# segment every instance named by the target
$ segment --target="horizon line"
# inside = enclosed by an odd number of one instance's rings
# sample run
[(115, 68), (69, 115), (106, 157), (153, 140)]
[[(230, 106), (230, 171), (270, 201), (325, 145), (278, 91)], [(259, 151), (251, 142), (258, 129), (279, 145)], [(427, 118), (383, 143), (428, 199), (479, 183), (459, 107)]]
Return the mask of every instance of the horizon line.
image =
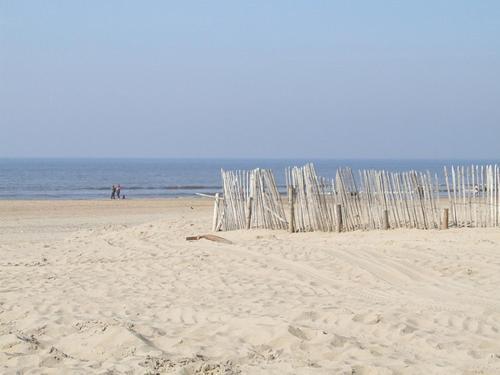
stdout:
[(366, 160), (381, 161), (385, 160), (390, 161), (399, 160), (403, 161), (408, 160), (434, 161), (445, 160), (500, 160), (500, 157), (481, 157), (477, 158), (465, 157), (438, 157), (434, 158), (422, 157), (320, 157), (316, 156), (308, 157), (299, 156), (279, 157), (254, 157), (212, 156), (206, 157), (186, 156), (105, 156), (0, 156), (0, 160), (11, 160), (15, 159), (20, 160), (59, 160), (63, 159), (70, 160), (98, 160), (102, 159), (111, 160), (329, 160), (327, 161), (336, 160), (351, 160), (349, 161), (357, 160), (368, 161)]

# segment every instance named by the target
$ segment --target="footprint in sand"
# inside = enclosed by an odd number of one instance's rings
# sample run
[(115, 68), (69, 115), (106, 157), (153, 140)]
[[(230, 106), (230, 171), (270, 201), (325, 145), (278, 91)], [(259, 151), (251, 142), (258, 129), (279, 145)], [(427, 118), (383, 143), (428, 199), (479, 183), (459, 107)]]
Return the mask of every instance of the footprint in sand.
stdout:
[(288, 332), (301, 340), (307, 341), (311, 339), (300, 329), (300, 328), (292, 326), (289, 326), (288, 328)]

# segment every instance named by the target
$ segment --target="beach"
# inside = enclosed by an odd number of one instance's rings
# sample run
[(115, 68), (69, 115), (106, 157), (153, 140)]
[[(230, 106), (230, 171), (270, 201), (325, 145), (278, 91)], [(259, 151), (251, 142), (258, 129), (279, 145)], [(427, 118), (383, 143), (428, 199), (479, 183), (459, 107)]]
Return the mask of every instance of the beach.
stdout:
[(500, 374), (500, 230), (496, 228), (466, 228), (443, 230), (419, 230), (357, 231), (346, 233), (290, 233), (280, 230), (258, 230), (218, 232), (233, 244), (208, 241), (186, 241), (186, 237), (212, 232), (213, 201), (200, 198), (127, 200), (0, 200), (0, 372), (4, 374), (158, 374)]

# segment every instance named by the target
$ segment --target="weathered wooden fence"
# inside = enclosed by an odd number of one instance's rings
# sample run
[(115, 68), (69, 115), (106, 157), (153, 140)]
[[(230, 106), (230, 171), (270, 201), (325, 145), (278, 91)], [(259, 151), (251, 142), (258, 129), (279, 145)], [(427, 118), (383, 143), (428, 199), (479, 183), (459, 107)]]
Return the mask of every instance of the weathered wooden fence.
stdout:
[(268, 170), (238, 171), (222, 171), (223, 185), (223, 201), (217, 196), (214, 214), (214, 230), (229, 230), (251, 228), (283, 229), (288, 228), (293, 232), (320, 231), (342, 231), (405, 228), (425, 229), (455, 227), (483, 227), (500, 226), (500, 170), (498, 165), (445, 167), (442, 178), (427, 171), (390, 172), (382, 170), (359, 170), (357, 175), (349, 168), (338, 169), (334, 179), (328, 179), (317, 175), (313, 164), (300, 167), (287, 168), (285, 172), (289, 211), (287, 217), (272, 173)]
[(276, 185), (273, 173), (269, 170), (261, 169), (256, 169), (248, 171), (221, 171), (223, 183), (223, 198), (217, 196), (214, 211), (214, 224), (213, 226), (215, 230), (231, 230), (257, 228), (276, 229), (286, 229), (288, 224), (285, 215), (282, 201)]
[(444, 168), (447, 196), (451, 215), (450, 222), (457, 226), (480, 227), (486, 227), (499, 226), (500, 208), (500, 168), (496, 165), (491, 165), (483, 166), (473, 165), (471, 166), (464, 166)]
[(341, 168), (337, 172), (334, 180), (330, 181), (317, 176), (312, 165), (307, 165), (300, 168), (295, 167), (287, 172), (289, 189), (294, 191), (295, 218), (295, 231), (326, 231), (339, 230), (340, 225), (345, 230), (359, 230), (395, 228), (435, 228), (439, 226), (439, 186), (436, 179), (432, 178), (429, 173), (422, 173), (413, 171), (400, 173), (390, 173), (385, 171), (369, 170), (359, 171), (358, 180), (350, 168)]

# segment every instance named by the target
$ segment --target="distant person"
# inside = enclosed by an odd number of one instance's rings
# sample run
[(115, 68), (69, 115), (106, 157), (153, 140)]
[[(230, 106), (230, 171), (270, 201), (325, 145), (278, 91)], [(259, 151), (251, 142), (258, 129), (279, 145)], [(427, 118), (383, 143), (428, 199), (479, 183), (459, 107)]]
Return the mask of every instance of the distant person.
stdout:
[(112, 186), (111, 199), (115, 199), (115, 195), (117, 190), (116, 186), (113, 184)]
[(121, 189), (121, 187), (119, 183), (117, 187), (116, 186), (116, 191), (117, 199), (120, 199)]

